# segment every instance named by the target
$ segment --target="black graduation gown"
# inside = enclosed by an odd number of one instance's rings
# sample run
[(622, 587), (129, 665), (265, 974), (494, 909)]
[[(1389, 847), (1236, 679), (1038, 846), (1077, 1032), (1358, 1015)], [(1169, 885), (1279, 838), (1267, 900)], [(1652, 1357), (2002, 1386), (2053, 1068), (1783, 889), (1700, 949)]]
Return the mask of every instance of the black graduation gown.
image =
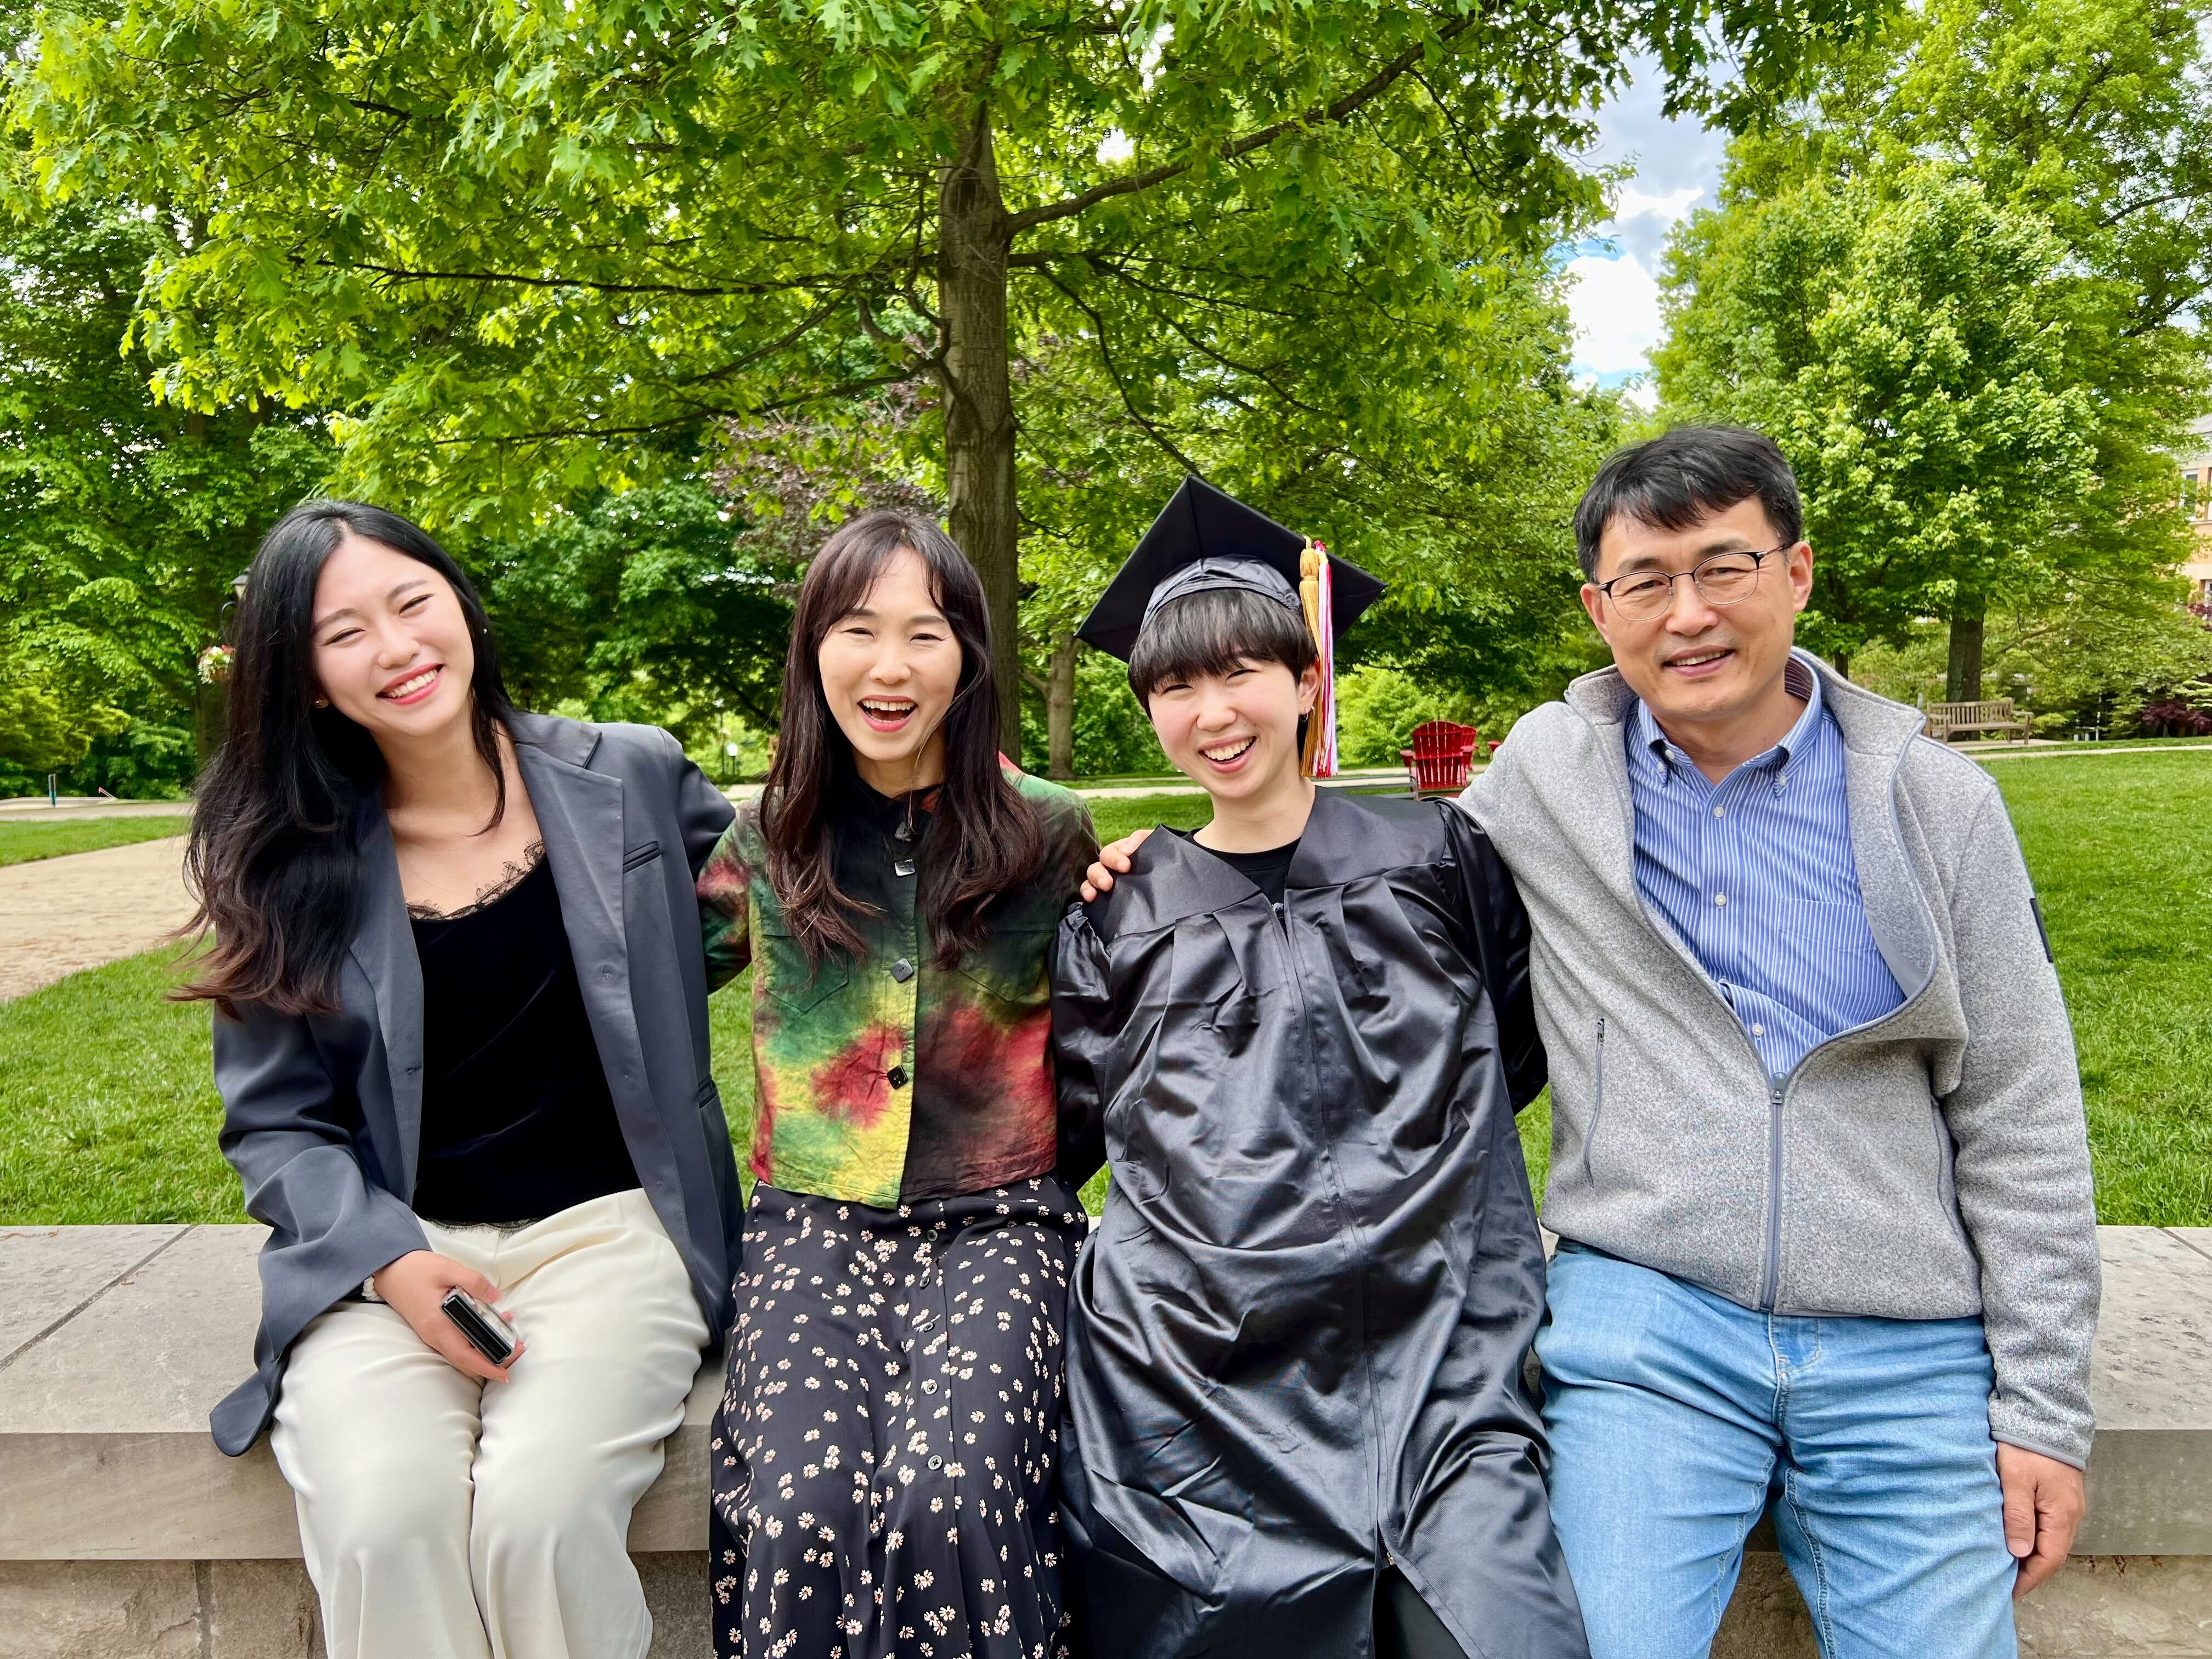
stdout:
[(1542, 1426), (1521, 1370), (1542, 1310), (1545, 1263), (1513, 1114), (1541, 1088), (1545, 1065), (1528, 994), (1526, 914), (1486, 836), (1455, 806), (1320, 792), (1278, 908), (1229, 865), (1175, 836), (1154, 834), (1110, 894), (1068, 913), (1057, 943), (1053, 1018), (1066, 1176), (1079, 1182), (1108, 1158), (1114, 1176), (1102, 1221), (1080, 1255), (1070, 1294), (1063, 1491), (1084, 1622), (1100, 1659), (1370, 1655), (1376, 1574), (1394, 1560), (1474, 1659), (1582, 1659), (1585, 1637), (1541, 1484)]

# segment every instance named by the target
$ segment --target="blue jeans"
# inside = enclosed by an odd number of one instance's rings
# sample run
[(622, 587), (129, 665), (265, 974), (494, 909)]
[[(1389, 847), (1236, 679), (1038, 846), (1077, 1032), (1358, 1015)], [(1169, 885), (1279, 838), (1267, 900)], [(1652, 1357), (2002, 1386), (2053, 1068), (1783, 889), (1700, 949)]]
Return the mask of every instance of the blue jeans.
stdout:
[(1745, 1537), (1772, 1500), (1781, 1551), (1805, 1598), (1825, 1659), (2011, 1659), (2017, 1653), (2010, 1596), (2017, 1565), (2007, 1549), (1988, 1410), (1992, 1370), (1980, 1322), (1765, 1316), (1648, 1268), (1563, 1242), (1550, 1271), (1548, 1315), (1537, 1339), (1553, 1461), (1548, 1481), (1553, 1514), (1582, 1607), (1593, 1659), (1702, 1659), (1711, 1644), (1741, 1569)]

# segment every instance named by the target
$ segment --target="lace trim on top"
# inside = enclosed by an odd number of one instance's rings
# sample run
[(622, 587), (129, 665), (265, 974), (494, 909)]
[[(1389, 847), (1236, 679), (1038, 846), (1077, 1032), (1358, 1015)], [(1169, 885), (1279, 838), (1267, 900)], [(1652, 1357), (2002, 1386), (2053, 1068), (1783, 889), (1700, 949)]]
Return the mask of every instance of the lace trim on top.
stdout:
[(545, 844), (541, 838), (530, 843), (524, 850), (520, 861), (507, 861), (490, 882), (480, 887), (473, 901), (453, 910), (442, 911), (431, 905), (410, 903), (405, 907), (410, 919), (423, 921), (453, 921), (477, 914), (499, 901), (530, 875), (544, 858)]

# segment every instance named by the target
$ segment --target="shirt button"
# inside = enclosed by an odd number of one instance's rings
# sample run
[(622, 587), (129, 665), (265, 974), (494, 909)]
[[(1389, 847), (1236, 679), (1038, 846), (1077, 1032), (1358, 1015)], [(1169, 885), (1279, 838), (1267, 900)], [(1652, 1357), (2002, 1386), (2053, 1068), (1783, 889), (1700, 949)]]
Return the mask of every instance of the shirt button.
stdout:
[(900, 860), (894, 862), (894, 873), (900, 877), (912, 877), (915, 870), (915, 863), (911, 860)]
[(935, 1379), (927, 1379), (923, 1382), (921, 1385), (923, 1392), (933, 1395), (938, 1390), (938, 1384)]
[(927, 1467), (933, 1471), (942, 1468), (943, 1460), (940, 1455), (932, 1455), (927, 1460)]
[(900, 958), (892, 964), (890, 971), (895, 980), (902, 983), (913, 977), (915, 971), (910, 962), (904, 958)]
[(1713, 816), (1718, 819), (1725, 817), (1725, 806), (1716, 805), (1713, 810)]
[(1725, 906), (1727, 900), (1726, 894), (1723, 893), (1715, 895), (1715, 902), (1717, 906)]
[(896, 1089), (904, 1088), (908, 1082), (908, 1073), (902, 1066), (894, 1066), (887, 1074), (887, 1079), (892, 1088)]
[(1751, 1028), (1752, 1034), (1755, 1036), (1764, 1036), (1764, 1024), (1755, 1024)]

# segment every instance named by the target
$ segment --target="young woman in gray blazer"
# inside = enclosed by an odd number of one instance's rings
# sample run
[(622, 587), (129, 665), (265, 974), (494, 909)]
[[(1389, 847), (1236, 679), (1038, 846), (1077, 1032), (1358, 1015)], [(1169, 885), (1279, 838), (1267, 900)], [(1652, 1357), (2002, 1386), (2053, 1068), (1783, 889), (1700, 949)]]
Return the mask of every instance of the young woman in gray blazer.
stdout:
[[(482, 606), (459, 568), (420, 528), (374, 507), (320, 501), (288, 514), (258, 550), (241, 608), (227, 742), (201, 787), (187, 860), (212, 945), (185, 994), (215, 1002), (215, 1073), (227, 1110), (222, 1139), (253, 1215), (269, 1224), (255, 1371), (213, 1412), (216, 1443), (236, 1455), (271, 1424), (333, 1659), (638, 1659), (652, 1626), (624, 1542), (632, 1507), (658, 1473), (705, 1345), (726, 1326), (740, 1217), (728, 1135), (711, 1074), (695, 877), (732, 811), (664, 731), (527, 715), (508, 705)], [(441, 1305), (455, 1288), (491, 1306), (519, 1341), (503, 1364), (477, 1351)]]

